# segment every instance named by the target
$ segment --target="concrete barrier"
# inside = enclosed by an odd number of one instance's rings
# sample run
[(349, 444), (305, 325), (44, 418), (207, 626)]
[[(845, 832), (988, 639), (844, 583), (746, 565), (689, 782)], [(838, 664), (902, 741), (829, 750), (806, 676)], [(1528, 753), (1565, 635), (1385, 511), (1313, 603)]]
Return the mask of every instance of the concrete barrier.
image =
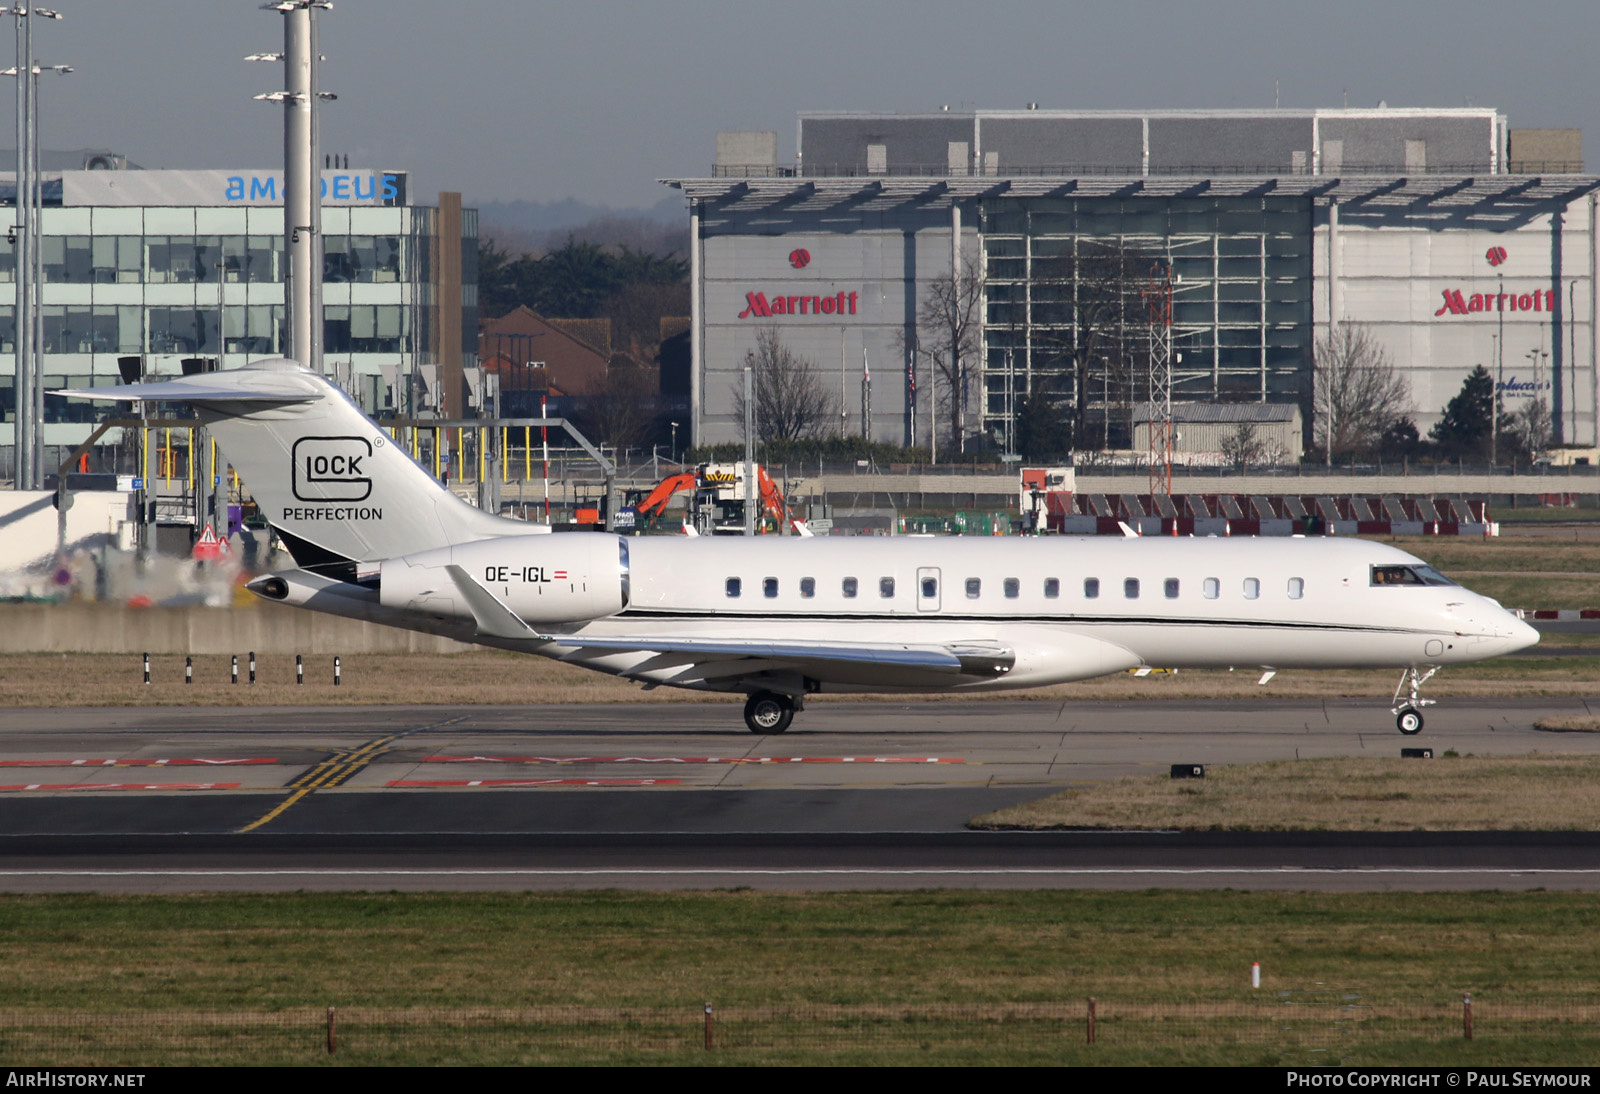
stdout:
[(259, 653), (455, 653), (474, 648), (448, 639), (264, 602), (246, 607), (210, 608), (200, 606), (134, 608), (118, 605), (88, 603), (50, 604), (28, 603), (0, 605), (0, 653), (55, 652), (200, 654)]

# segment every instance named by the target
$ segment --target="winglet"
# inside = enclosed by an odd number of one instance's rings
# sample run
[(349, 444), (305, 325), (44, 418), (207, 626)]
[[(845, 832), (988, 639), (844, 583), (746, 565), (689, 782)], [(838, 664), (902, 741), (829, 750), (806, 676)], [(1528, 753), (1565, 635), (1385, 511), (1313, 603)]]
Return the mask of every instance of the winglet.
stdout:
[(545, 640), (509, 608), (459, 566), (451, 564), (445, 567), (473, 614), (480, 636), (529, 641)]

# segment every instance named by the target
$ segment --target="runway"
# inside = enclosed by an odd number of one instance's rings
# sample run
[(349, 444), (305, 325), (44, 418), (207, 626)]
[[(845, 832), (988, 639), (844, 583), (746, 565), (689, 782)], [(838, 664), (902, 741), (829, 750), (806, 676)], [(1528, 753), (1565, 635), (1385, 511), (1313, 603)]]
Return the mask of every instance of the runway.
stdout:
[(1349, 889), (1600, 888), (1600, 836), (1565, 834), (1439, 834), (981, 833), (964, 828), (970, 816), (1103, 778), (1165, 771), (1173, 763), (1215, 764), (1342, 754), (1397, 755), (1403, 745), (1485, 754), (1597, 751), (1600, 734), (1548, 734), (1531, 728), (1541, 716), (1592, 713), (1589, 701), (1562, 699), (1455, 700), (1431, 709), (1421, 738), (1401, 738), (1380, 701), (1296, 700), (1077, 703), (1065, 702), (813, 703), (787, 735), (760, 738), (745, 732), (736, 705), (685, 703), (567, 707), (92, 708), (0, 711), (0, 892), (387, 889), (1114, 887)]

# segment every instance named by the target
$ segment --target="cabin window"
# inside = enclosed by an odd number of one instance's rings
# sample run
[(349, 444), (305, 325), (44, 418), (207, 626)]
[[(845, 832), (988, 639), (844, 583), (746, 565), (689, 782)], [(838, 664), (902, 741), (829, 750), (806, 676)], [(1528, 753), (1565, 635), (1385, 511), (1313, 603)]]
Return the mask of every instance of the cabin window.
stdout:
[(1135, 578), (1127, 578), (1124, 582), (1124, 594), (1126, 599), (1137, 599), (1139, 596), (1139, 579)]
[(1086, 599), (1093, 599), (1098, 598), (1100, 590), (1100, 583), (1098, 578), (1084, 578), (1084, 595)]
[(1180, 581), (1176, 578), (1169, 578), (1164, 580), (1164, 596), (1168, 599), (1178, 599), (1180, 591)]
[(1056, 578), (1047, 578), (1044, 583), (1044, 594), (1046, 598), (1053, 599), (1058, 598), (1060, 594), (1060, 581)]
[(1015, 599), (1019, 597), (1020, 591), (1020, 584), (1019, 579), (1013, 578), (1006, 578), (1003, 583), (1004, 596), (1009, 599)]
[(884, 577), (880, 579), (879, 589), (881, 598), (893, 598), (895, 594), (895, 579), (892, 577)]
[(1244, 579), (1243, 586), (1243, 592), (1246, 599), (1255, 599), (1259, 597), (1260, 589), (1260, 580), (1252, 577)]
[(856, 598), (858, 591), (858, 582), (856, 578), (852, 577), (847, 577), (842, 580), (841, 591), (844, 598)]
[(741, 594), (741, 579), (737, 577), (729, 577), (726, 581), (726, 596), (730, 598), (738, 598)]
[(930, 600), (936, 599), (938, 595), (938, 583), (936, 578), (930, 577), (924, 577), (921, 581), (921, 595), (923, 599)]
[(1304, 590), (1304, 582), (1302, 578), (1294, 577), (1289, 579), (1288, 584), (1288, 594), (1290, 599), (1302, 599)]
[(816, 584), (815, 579), (811, 577), (806, 577), (801, 579), (800, 586), (800, 595), (804, 598), (813, 598), (815, 594)]
[(773, 577), (764, 578), (763, 585), (763, 595), (767, 598), (777, 598), (779, 584), (777, 578)]
[(981, 593), (981, 579), (977, 578), (968, 578), (965, 582), (965, 594), (968, 599), (976, 599), (980, 597)]
[(1220, 594), (1220, 583), (1219, 579), (1212, 577), (1204, 578), (1202, 589), (1204, 598), (1214, 600), (1219, 598)]

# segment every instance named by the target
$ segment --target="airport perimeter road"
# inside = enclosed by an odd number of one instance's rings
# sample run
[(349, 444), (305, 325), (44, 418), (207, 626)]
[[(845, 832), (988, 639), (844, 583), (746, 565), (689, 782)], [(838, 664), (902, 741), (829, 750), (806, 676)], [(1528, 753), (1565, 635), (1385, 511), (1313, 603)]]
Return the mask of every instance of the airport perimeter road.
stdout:
[(1597, 734), (1546, 734), (1531, 727), (1540, 716), (1589, 712), (1583, 699), (1459, 700), (1431, 709), (1423, 736), (1403, 739), (1381, 702), (1300, 700), (1068, 703), (1031, 701), (813, 704), (782, 737), (747, 734), (735, 705), (688, 704), (546, 707), (143, 708), (0, 711), (0, 891), (360, 888), (669, 888), (747, 885), (774, 888), (980, 887), (1600, 888), (1600, 836), (1352, 835), (982, 834), (963, 829), (972, 815), (1097, 779), (1164, 770), (1172, 763), (1220, 763), (1341, 754), (1396, 755), (1403, 745), (1485, 754), (1597, 751)]

